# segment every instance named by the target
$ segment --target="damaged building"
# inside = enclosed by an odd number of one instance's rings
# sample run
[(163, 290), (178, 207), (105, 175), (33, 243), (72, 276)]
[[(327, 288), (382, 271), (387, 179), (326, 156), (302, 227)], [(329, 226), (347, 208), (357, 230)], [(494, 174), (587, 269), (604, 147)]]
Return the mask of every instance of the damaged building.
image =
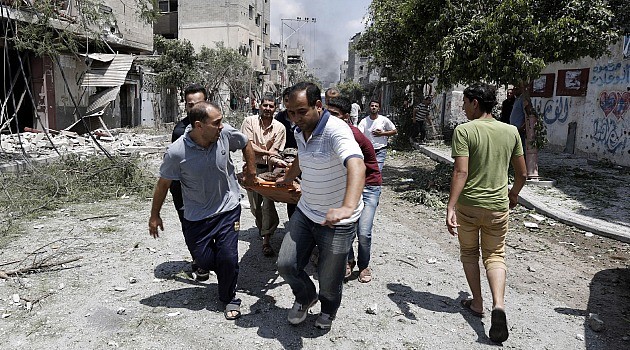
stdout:
[[(26, 0), (0, 0), (0, 11), (3, 37), (0, 41), (3, 51), (2, 111), (0, 121), (0, 132), (4, 134), (22, 132), (30, 128), (38, 130), (73, 130), (80, 133), (99, 128), (112, 128), (138, 126), (142, 124), (143, 97), (148, 93), (143, 88), (143, 68), (134, 62), (137, 55), (150, 54), (153, 48), (152, 23), (138, 13), (138, 2), (151, 0), (95, 0), (83, 1), (59, 0), (52, 1)], [(50, 54), (50, 50), (37, 50), (37, 42), (31, 42), (29, 46), (19, 41), (26, 35), (19, 31), (41, 26), (43, 22), (47, 25), (41, 45), (45, 45), (48, 38), (58, 54)], [(93, 21), (86, 24), (88, 16)]]

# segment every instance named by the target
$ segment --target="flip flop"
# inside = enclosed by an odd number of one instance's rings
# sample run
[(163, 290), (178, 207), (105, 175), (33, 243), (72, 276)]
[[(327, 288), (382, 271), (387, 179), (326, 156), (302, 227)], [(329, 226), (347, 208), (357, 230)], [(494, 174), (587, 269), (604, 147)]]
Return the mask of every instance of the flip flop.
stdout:
[(224, 311), (224, 315), (227, 321), (228, 320), (235, 320), (241, 317), (240, 304), (232, 303), (227, 304)]
[(478, 312), (474, 310), (471, 307), (473, 299), (465, 299), (460, 302), (462, 306), (463, 307), (469, 311), (472, 315), (477, 317), (482, 318), (484, 317), (484, 313), (482, 312)]
[(504, 310), (499, 308), (492, 309), (491, 327), (489, 332), (489, 336), (492, 341), (496, 343), (502, 343), (508, 339), (509, 334), (507, 326), (506, 314)]

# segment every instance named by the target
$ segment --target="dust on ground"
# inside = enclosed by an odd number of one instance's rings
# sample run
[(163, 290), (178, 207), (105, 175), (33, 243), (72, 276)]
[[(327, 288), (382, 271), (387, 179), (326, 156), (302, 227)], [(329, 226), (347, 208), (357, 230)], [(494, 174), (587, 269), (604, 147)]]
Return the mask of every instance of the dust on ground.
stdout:
[[(169, 199), (161, 212), (166, 228), (159, 239), (153, 240), (146, 231), (151, 199), (132, 198), (73, 205), (45, 214), (26, 224), (25, 234), (13, 238), (0, 248), (0, 263), (21, 261), (20, 266), (29, 266), (35, 255), (57, 260), (81, 258), (45, 271), (0, 280), (0, 336), (5, 349), (61, 348), (66, 349), (200, 349), (217, 347), (227, 349), (294, 349), (333, 348), (356, 349), (482, 349), (494, 347), (487, 336), (491, 319), (477, 319), (460, 307), (459, 300), (467, 296), (468, 290), (458, 257), (458, 242), (447, 233), (444, 223), (444, 211), (401, 200), (397, 188), (416, 173), (433, 171), (437, 163), (416, 152), (398, 152), (387, 157), (384, 173), (384, 188), (375, 222), (372, 254), (373, 282), (366, 284), (358, 283), (356, 274), (345, 284), (342, 305), (330, 331), (317, 330), (313, 325), (320, 308), (317, 304), (302, 325), (290, 326), (285, 316), (294, 301), (290, 288), (276, 272), (275, 259), (263, 257), (260, 240), (251, 213), (243, 208), (239, 242), (240, 264), (238, 295), (243, 301), (243, 317), (236, 321), (225, 321), (216, 292), (216, 277), (206, 282), (196, 282), (190, 278), (190, 257), (185, 246), (176, 214)], [(537, 230), (526, 229), (522, 224), (531, 212), (522, 207), (512, 212), (512, 222), (508, 238), (508, 281), (506, 302), (510, 337), (503, 345), (515, 349), (618, 349), (630, 347), (628, 292), (630, 288), (628, 268), (629, 246), (606, 238), (589, 237), (585, 232), (544, 219)], [(588, 319), (588, 312), (598, 313), (606, 329), (594, 333)], [(279, 249), (284, 232), (283, 226), (271, 240), (275, 250)], [(484, 281), (485, 309), (489, 315), (491, 295)], [(280, 217), (286, 219), (285, 205), (278, 204)], [(316, 279), (316, 270), (310, 266), (308, 272)], [(157, 168), (159, 156), (149, 165)]]

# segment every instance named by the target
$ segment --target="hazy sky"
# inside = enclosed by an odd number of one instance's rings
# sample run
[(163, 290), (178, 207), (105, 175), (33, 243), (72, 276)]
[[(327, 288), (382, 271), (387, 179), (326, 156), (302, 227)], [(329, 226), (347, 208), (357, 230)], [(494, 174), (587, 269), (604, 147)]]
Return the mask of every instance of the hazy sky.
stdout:
[[(324, 83), (339, 81), (339, 67), (343, 60), (347, 60), (347, 50), (349, 39), (355, 34), (364, 30), (364, 18), (371, 0), (271, 0), (271, 43), (279, 43), (284, 35), (285, 43), (290, 47), (295, 47), (298, 43), (304, 46), (307, 64), (312, 70)], [(283, 27), (281, 19), (295, 19), (298, 17), (303, 18), (316, 18), (315, 22), (284, 21), (285, 25)], [(296, 29), (303, 24), (303, 26), (294, 34), (288, 38), (293, 32), (292, 28)]]

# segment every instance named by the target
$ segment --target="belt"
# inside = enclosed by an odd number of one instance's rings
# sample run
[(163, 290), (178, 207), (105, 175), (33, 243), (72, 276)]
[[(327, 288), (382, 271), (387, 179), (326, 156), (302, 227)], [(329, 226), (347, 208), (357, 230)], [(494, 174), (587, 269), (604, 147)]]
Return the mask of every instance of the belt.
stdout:
[(259, 169), (267, 169), (268, 167), (268, 165), (266, 164), (258, 164), (255, 166)]

